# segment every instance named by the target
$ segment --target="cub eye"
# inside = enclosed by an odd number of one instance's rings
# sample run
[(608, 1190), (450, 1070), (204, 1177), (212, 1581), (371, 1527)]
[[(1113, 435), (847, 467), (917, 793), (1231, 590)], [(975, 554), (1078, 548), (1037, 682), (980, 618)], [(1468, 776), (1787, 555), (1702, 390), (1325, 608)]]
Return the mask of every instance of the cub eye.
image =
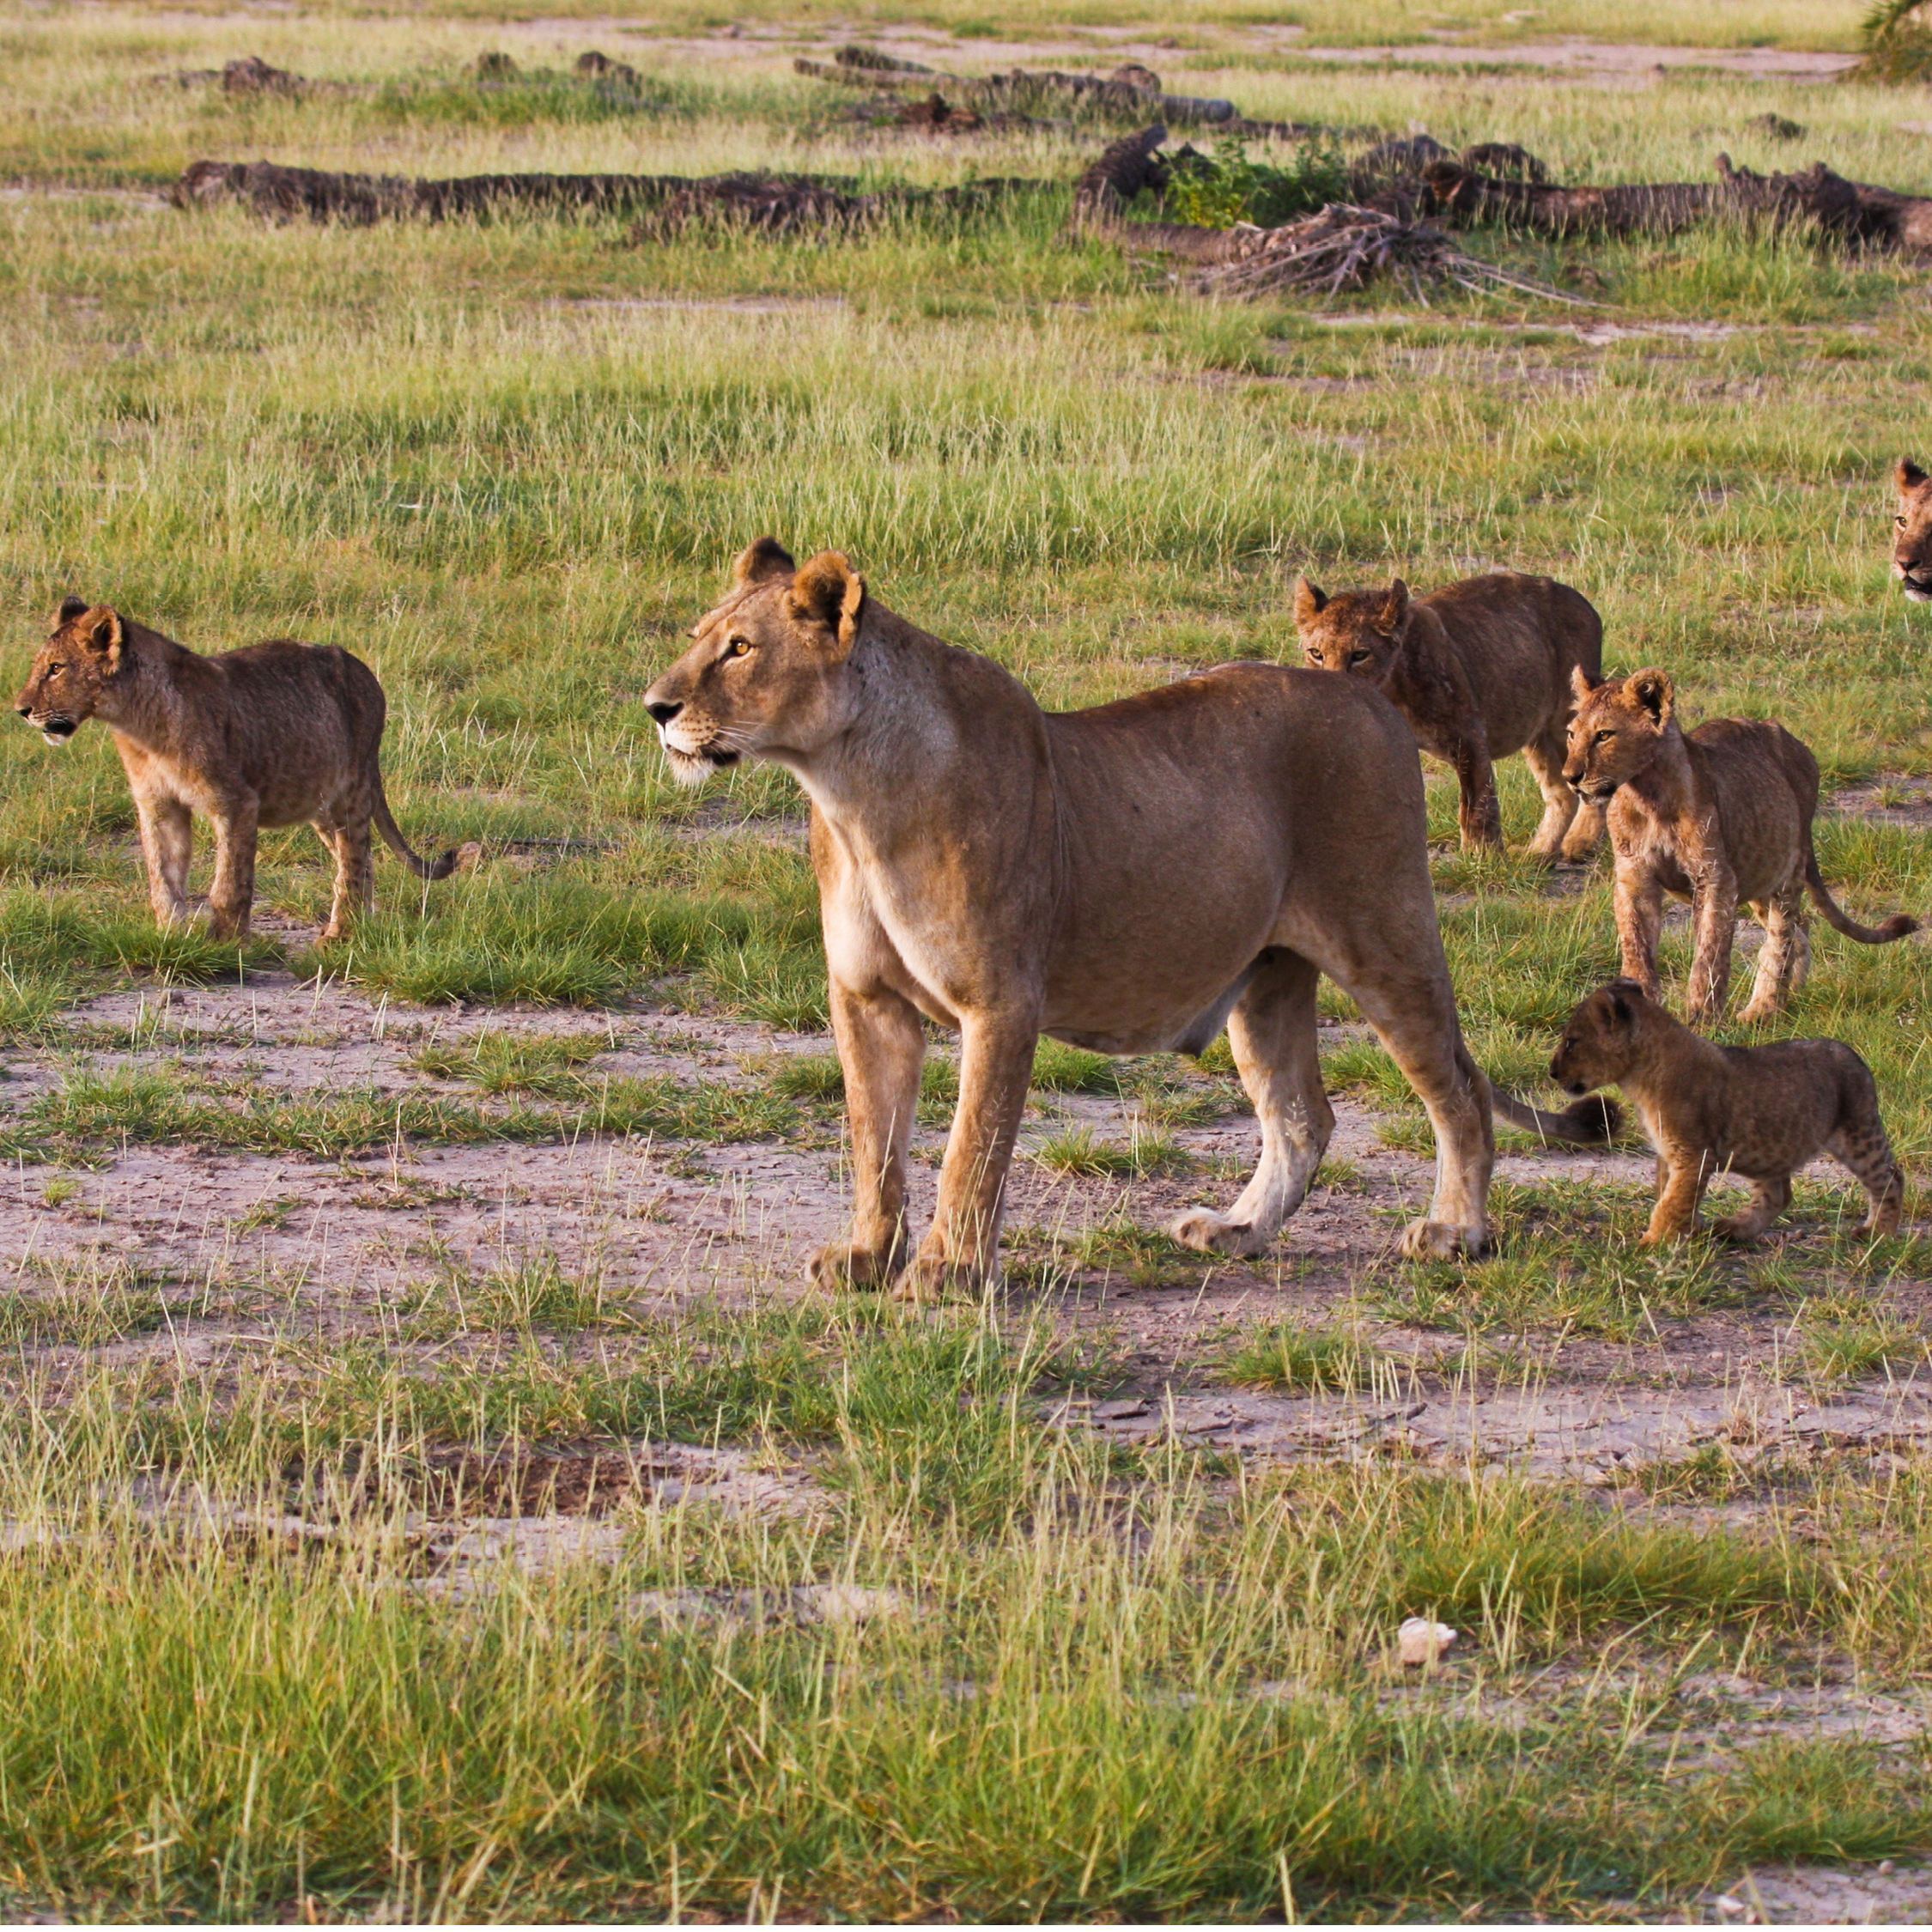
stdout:
[(725, 659), (738, 659), (749, 655), (753, 647), (744, 638), (733, 638), (728, 643), (722, 655)]
[(1595, 734), (1594, 742), (1599, 744), (1608, 742), (1616, 735), (1613, 732), (1606, 730), (1598, 732)]
[(1906, 518), (1901, 513), (1894, 518), (1895, 526), (1900, 529), (1905, 529), (1906, 523)]
[(53, 675), (64, 672), (68, 667), (64, 661), (59, 661), (50, 664), (47, 667), (48, 675)]
[(1365, 648), (1352, 652), (1349, 661), (1352, 665), (1368, 661), (1371, 655), (1370, 652)]

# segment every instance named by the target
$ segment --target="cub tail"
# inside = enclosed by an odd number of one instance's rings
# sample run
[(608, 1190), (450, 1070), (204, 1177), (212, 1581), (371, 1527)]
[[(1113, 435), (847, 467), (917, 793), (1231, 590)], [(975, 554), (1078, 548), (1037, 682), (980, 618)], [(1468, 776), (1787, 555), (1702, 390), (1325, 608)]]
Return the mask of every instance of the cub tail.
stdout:
[(460, 856), (459, 849), (453, 848), (434, 860), (426, 860), (416, 853), (404, 838), (389, 807), (380, 772), (375, 775), (373, 817), (374, 824), (394, 854), (415, 876), (428, 880), (445, 879), (457, 869)]
[(1520, 1101), (1492, 1084), (1492, 1112), (1505, 1122), (1550, 1141), (1575, 1145), (1606, 1145), (1614, 1139), (1623, 1126), (1623, 1111), (1616, 1101), (1602, 1094), (1590, 1094), (1558, 1112), (1546, 1112)]
[(1836, 902), (1824, 880), (1814, 854), (1807, 853), (1807, 884), (1826, 921), (1835, 929), (1862, 943), (1874, 945), (1891, 943), (1918, 930), (1918, 921), (1904, 914), (1895, 914), (1875, 927), (1867, 927), (1850, 918)]

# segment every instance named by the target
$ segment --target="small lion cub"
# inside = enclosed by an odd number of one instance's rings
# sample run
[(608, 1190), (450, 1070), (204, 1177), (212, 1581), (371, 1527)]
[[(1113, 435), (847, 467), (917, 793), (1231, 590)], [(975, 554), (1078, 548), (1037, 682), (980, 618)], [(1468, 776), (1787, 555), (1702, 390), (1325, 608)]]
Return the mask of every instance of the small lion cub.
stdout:
[(1402, 579), (1382, 590), (1328, 595), (1302, 576), (1295, 586), (1295, 617), (1308, 664), (1370, 681), (1404, 714), (1422, 750), (1451, 764), (1459, 777), (1461, 845), (1502, 849), (1504, 842), (1493, 762), (1520, 750), (1537, 781), (1546, 807), (1529, 852), (1544, 860), (1588, 860), (1604, 829), (1601, 806), (1575, 793), (1562, 778), (1573, 672), (1601, 673), (1602, 626), (1596, 610), (1577, 591), (1550, 579), (1503, 569), (1469, 578), (1413, 601)]
[(1834, 929), (1864, 945), (1887, 945), (1917, 931), (1917, 920), (1900, 913), (1868, 927), (1840, 908), (1820, 874), (1812, 831), (1820, 792), (1820, 769), (1809, 749), (1775, 721), (1715, 718), (1686, 733), (1678, 718), (1674, 682), (1654, 666), (1605, 681), (1578, 671), (1564, 776), (1582, 799), (1606, 811), (1614, 858), (1614, 908), (1622, 971), (1655, 999), (1661, 993), (1657, 953), (1665, 895), (1692, 902), (1695, 947), (1687, 992), (1686, 1018), (1702, 1025), (1722, 1017), (1730, 981), (1735, 927), (1741, 904), (1748, 904), (1765, 929), (1752, 994), (1740, 1018), (1751, 1023), (1776, 1014), (1809, 969), (1807, 892)]
[(1829, 1152), (1865, 1187), (1872, 1206), (1860, 1232), (1874, 1236), (1894, 1235), (1900, 1221), (1905, 1182), (1882, 1123), (1874, 1076), (1852, 1048), (1830, 1039), (1796, 1039), (1753, 1048), (1718, 1046), (1676, 1020), (1633, 980), (1613, 981), (1579, 1003), (1550, 1062), (1553, 1078), (1578, 1097), (1607, 1084), (1619, 1085), (1634, 1105), (1658, 1159), (1658, 1197), (1642, 1246), (1652, 1247), (1686, 1238), (1695, 1229), (1703, 1194), (1714, 1176), (1734, 1172), (1752, 1182), (1752, 1199), (1745, 1210), (1713, 1225), (1714, 1234), (1746, 1243), (1759, 1236), (1790, 1202), (1792, 1175), (1820, 1153)]

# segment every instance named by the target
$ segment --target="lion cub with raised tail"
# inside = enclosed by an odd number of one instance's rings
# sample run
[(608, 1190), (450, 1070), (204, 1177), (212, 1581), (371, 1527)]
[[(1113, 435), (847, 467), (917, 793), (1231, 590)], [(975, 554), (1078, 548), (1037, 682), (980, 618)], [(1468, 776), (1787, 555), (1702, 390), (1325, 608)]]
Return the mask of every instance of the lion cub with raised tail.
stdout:
[(1765, 931), (1752, 995), (1740, 1018), (1751, 1023), (1777, 1013), (1809, 969), (1807, 890), (1833, 928), (1865, 945), (1889, 944), (1917, 930), (1914, 919), (1895, 914), (1874, 928), (1853, 920), (1838, 907), (1823, 880), (1812, 841), (1820, 774), (1810, 750), (1775, 721), (1716, 719), (1684, 733), (1676, 715), (1674, 682), (1664, 671), (1648, 667), (1621, 679), (1599, 680), (1579, 669), (1564, 776), (1583, 799), (1605, 808), (1615, 859), (1614, 905), (1623, 974), (1660, 999), (1657, 949), (1665, 895), (1692, 902), (1695, 938), (1686, 1015), (1694, 1025), (1714, 1023), (1722, 1013), (1729, 982), (1735, 926), (1741, 903), (1748, 903)]
[(1873, 1074), (1852, 1048), (1830, 1039), (1800, 1039), (1749, 1048), (1716, 1045), (1676, 1020), (1633, 981), (1619, 979), (1588, 997), (1574, 1010), (1550, 1064), (1552, 1076), (1571, 1094), (1583, 1096), (1604, 1084), (1618, 1084), (1634, 1105), (1658, 1159), (1658, 1197), (1642, 1245), (1652, 1247), (1684, 1239), (1694, 1230), (1704, 1192), (1712, 1177), (1728, 1171), (1751, 1182), (1751, 1200), (1743, 1211), (1714, 1224), (1712, 1232), (1728, 1240), (1750, 1242), (1790, 1203), (1792, 1175), (1821, 1153), (1830, 1153), (1865, 1188), (1871, 1204), (1861, 1233), (1879, 1237), (1898, 1231), (1905, 1182), (1883, 1126)]
[(1544, 860), (1587, 860), (1604, 829), (1601, 808), (1578, 798), (1562, 779), (1566, 726), (1572, 707), (1571, 671), (1601, 672), (1602, 625), (1595, 608), (1576, 590), (1548, 578), (1500, 570), (1465, 580), (1413, 602), (1406, 585), (1397, 578), (1387, 590), (1327, 595), (1303, 576), (1295, 586), (1295, 619), (1308, 664), (1371, 681), (1402, 712), (1422, 749), (1451, 765), (1458, 775), (1461, 845), (1501, 849), (1504, 842), (1493, 762), (1521, 750), (1535, 777), (1546, 807), (1528, 851)]
[(312, 823), (337, 863), (333, 902), (321, 941), (340, 939), (352, 914), (373, 903), (372, 823), (399, 859), (420, 878), (444, 878), (457, 866), (459, 852), (426, 861), (404, 841), (386, 802), (378, 756), (386, 714), (383, 690), (368, 666), (341, 648), (276, 640), (205, 658), (102, 605), (67, 598), (16, 702), (19, 714), (55, 744), (64, 744), (90, 716), (109, 724), (132, 790), (154, 913), (164, 927), (189, 917), (187, 887), (195, 812), (214, 822), (216, 859), (209, 898), (211, 934), (222, 939), (246, 936), (252, 914), (258, 828)]

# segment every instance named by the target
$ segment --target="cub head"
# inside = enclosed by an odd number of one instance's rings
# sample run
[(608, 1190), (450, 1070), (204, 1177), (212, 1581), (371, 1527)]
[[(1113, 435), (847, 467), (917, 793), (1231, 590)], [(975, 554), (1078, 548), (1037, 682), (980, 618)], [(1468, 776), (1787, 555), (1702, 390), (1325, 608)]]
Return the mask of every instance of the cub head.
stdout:
[(646, 707), (656, 724), (674, 776), (691, 786), (744, 757), (765, 756), (783, 762), (808, 759), (848, 725), (859, 695), (847, 664), (858, 638), (868, 601), (865, 583), (841, 553), (822, 552), (800, 568), (775, 539), (762, 537), (736, 560), (732, 590), (692, 629), (693, 645), (645, 694)]
[(1310, 667), (1340, 671), (1380, 683), (1388, 677), (1406, 635), (1410, 611), (1409, 592), (1403, 580), (1396, 578), (1387, 590), (1327, 595), (1302, 575), (1295, 586), (1295, 617), (1306, 661)]
[(1651, 763), (1674, 723), (1674, 684), (1668, 672), (1654, 668), (1637, 671), (1621, 679), (1595, 680), (1579, 665), (1571, 672), (1576, 708), (1568, 728), (1564, 781), (1584, 799), (1601, 804)]
[(1573, 1011), (1549, 1065), (1552, 1076), (1568, 1093), (1581, 1097), (1601, 1086), (1619, 1083), (1631, 1070), (1639, 1054), (1641, 1036), (1657, 1008), (1635, 981), (1619, 979), (1588, 996)]
[(99, 708), (104, 694), (125, 669), (124, 627), (121, 618), (110, 606), (90, 606), (82, 598), (69, 596), (54, 617), (52, 635), (38, 654), (27, 680), (16, 698), (17, 713), (53, 744), (64, 744)]
[(1932, 478), (1910, 459), (1901, 459), (1893, 473), (1899, 496), (1893, 555), (1893, 568), (1908, 600), (1932, 604)]

